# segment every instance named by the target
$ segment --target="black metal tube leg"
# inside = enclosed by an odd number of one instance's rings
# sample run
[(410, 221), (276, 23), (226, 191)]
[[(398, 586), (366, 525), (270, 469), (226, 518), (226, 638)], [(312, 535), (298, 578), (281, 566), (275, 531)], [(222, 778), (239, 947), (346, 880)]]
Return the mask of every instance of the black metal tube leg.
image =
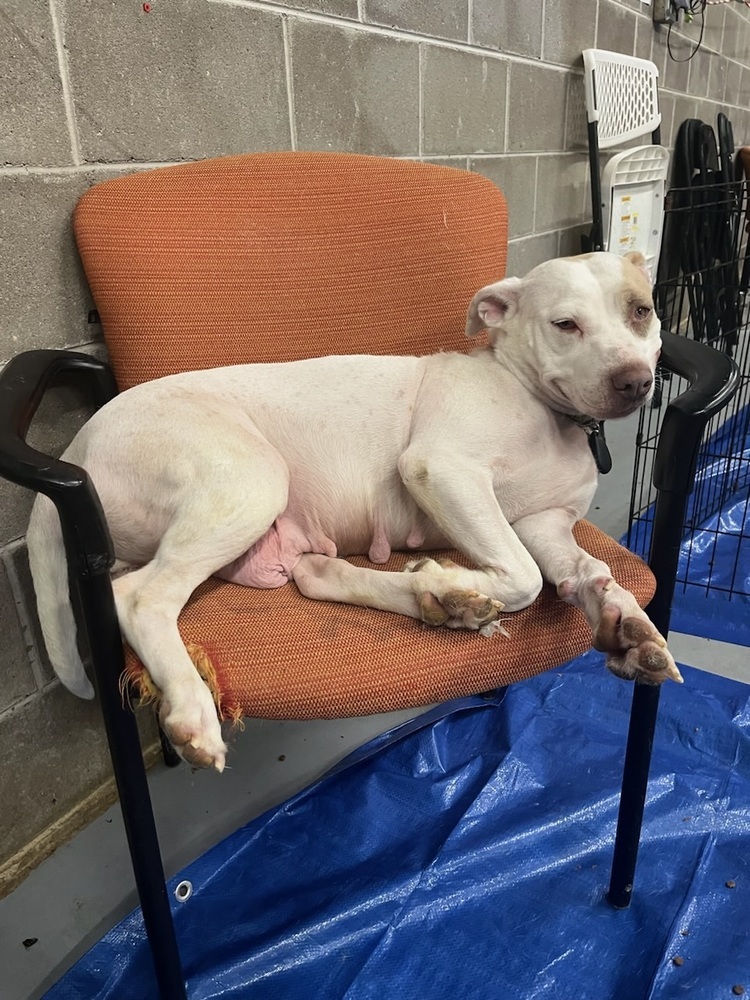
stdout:
[(659, 702), (660, 687), (637, 683), (634, 687), (633, 698), (623, 774), (623, 779), (610, 883), (607, 899), (615, 908), (627, 908), (631, 901), (647, 788), (650, 763)]
[(162, 1000), (188, 1000), (165, 882), (163, 867), (135, 716), (129, 706), (124, 705), (119, 685), (123, 662), (122, 646), (116, 620), (109, 579), (107, 574), (79, 580), (91, 654), (97, 669), (97, 685), (138, 893), (160, 993)]
[(596, 252), (604, 249), (602, 198), (598, 133), (598, 123), (596, 121), (588, 123), (588, 137), (592, 210), (592, 226), (589, 250)]

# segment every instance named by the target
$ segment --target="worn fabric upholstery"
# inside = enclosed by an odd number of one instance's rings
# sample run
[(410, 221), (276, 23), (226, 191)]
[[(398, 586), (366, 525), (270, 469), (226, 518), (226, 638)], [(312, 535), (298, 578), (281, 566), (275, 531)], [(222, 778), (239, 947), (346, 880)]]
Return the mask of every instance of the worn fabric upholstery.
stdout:
[[(468, 348), (463, 332), (466, 307), (476, 289), (505, 275), (508, 213), (501, 192), (486, 178), (459, 170), (392, 159), (325, 153), (270, 153), (209, 160), (122, 177), (94, 187), (80, 200), (73, 223), (120, 390), (175, 372), (239, 363), (283, 361), (327, 354), (417, 354)], [(425, 704), (506, 684), (555, 666), (589, 648), (590, 634), (582, 614), (559, 601), (549, 587), (531, 608), (507, 617), (508, 637), (433, 629), (414, 620), (372, 610), (307, 600), (291, 585), (272, 591), (249, 589), (214, 579), (199, 587), (180, 618), (181, 634), (212, 688), (224, 717), (307, 718), (363, 714)], [(644, 605), (652, 596), (655, 581), (645, 564), (584, 521), (576, 528), (581, 545), (609, 563), (616, 577)], [(150, 685), (131, 650), (127, 650), (128, 674), (147, 693)], [(397, 553), (382, 570), (401, 568), (409, 556)]]
[(465, 350), (464, 326), (467, 304), (478, 287), (503, 277), (506, 265), (507, 211), (503, 197), (492, 183), (479, 175), (407, 161), (353, 155), (272, 153), (209, 160), (118, 178), (91, 188), (75, 209), (74, 228), (85, 271), (102, 320), (111, 361), (121, 389), (174, 372), (238, 363), (284, 361), (329, 354), (425, 354), (440, 350)]

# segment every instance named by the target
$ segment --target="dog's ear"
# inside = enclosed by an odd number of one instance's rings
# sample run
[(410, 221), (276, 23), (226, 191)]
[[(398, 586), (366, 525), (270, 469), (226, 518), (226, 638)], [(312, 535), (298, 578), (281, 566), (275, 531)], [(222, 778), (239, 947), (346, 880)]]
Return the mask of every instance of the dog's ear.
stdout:
[(651, 284), (653, 279), (650, 273), (646, 259), (639, 251), (631, 251), (625, 254), (624, 253), (624, 258), (638, 268)]
[(504, 323), (516, 311), (522, 280), (516, 277), (511, 277), (481, 289), (475, 294), (469, 307), (466, 326), (466, 337), (472, 337), (476, 335), (483, 329), (491, 330), (502, 327)]

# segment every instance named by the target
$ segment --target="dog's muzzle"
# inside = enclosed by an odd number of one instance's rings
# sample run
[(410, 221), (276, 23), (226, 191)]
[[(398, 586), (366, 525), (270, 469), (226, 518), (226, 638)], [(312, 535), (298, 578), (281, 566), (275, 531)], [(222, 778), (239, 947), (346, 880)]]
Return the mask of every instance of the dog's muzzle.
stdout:
[(634, 366), (621, 369), (611, 376), (611, 385), (620, 398), (628, 402), (637, 403), (643, 401), (648, 395), (653, 385), (654, 379), (653, 374), (647, 366)]

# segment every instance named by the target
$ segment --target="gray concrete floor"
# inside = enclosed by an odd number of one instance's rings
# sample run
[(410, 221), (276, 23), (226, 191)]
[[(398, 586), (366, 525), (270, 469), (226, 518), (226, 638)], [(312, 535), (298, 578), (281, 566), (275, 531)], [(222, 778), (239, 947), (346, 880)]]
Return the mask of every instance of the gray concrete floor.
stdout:
[[(230, 765), (223, 775), (193, 771), (184, 765), (172, 771), (159, 764), (149, 777), (168, 876), (174, 873), (239, 826), (306, 786), (358, 745), (418, 713), (404, 712), (362, 719), (305, 723), (248, 722), (245, 731), (234, 738)], [(2, 1000), (36, 1000), (96, 940), (135, 905), (136, 899), (119, 809), (114, 806), (36, 869), (16, 891), (0, 902), (0, 959)], [(612, 473), (603, 478), (589, 518), (617, 538), (627, 525), (635, 420), (607, 424), (608, 438), (615, 463)], [(749, 658), (746, 648), (675, 634), (669, 641), (679, 662), (750, 682)], [(24, 939), (37, 938), (32, 948), (24, 949)]]

